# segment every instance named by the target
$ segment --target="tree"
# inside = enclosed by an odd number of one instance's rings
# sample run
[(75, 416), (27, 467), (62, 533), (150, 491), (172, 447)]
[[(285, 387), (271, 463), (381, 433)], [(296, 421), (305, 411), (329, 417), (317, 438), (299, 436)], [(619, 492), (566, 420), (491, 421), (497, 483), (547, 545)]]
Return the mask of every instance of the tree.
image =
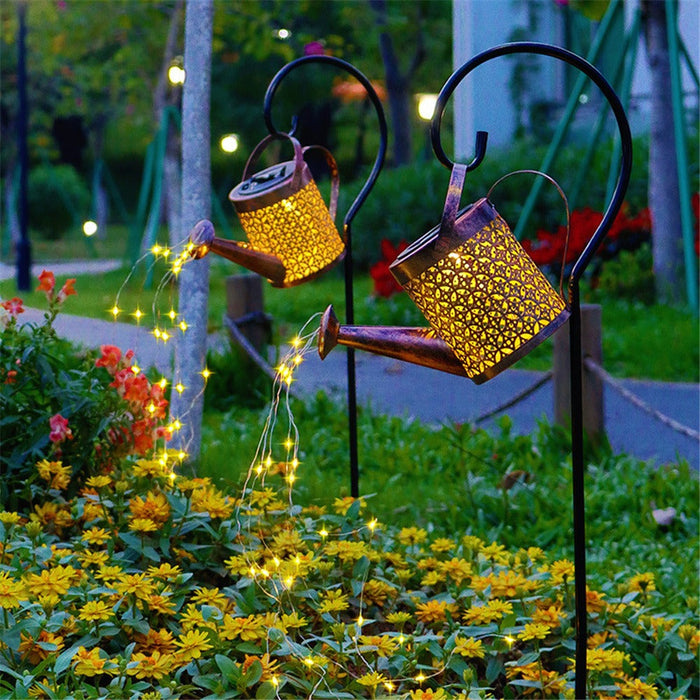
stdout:
[[(182, 215), (183, 234), (201, 218), (209, 218), (211, 204), (210, 127), (210, 112), (213, 0), (186, 0), (184, 69), (186, 77), (183, 92), (182, 119)], [(194, 462), (200, 453), (203, 406), (204, 377), (207, 337), (207, 316), (209, 271), (209, 259), (206, 257), (194, 264), (184, 266), (180, 276), (179, 315), (190, 325), (177, 344), (175, 362), (175, 378), (185, 387), (181, 393), (173, 392), (171, 398), (171, 419), (181, 421), (182, 429), (174, 435), (174, 446), (186, 451)]]
[(651, 100), (649, 170), (648, 188), (649, 204), (652, 215), (652, 240), (653, 266), (658, 300), (667, 303), (682, 303), (684, 295), (683, 254), (677, 155), (675, 146), (671, 92), (670, 61), (668, 42), (668, 20), (665, 2), (658, 0), (643, 0), (642, 5), (645, 43), (651, 76), (650, 96)]

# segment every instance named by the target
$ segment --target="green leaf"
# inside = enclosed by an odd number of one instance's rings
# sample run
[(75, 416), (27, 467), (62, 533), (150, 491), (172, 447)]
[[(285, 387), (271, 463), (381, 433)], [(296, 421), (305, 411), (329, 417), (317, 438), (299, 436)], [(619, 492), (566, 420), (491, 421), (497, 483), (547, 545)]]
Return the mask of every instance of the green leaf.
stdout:
[(241, 677), (240, 668), (231, 660), (227, 657), (220, 654), (215, 654), (215, 661), (222, 674), (227, 680), (236, 685), (238, 684)]
[(263, 671), (262, 664), (256, 658), (245, 673), (240, 679), (240, 683), (246, 688), (250, 687), (258, 683), (262, 675)]
[(79, 645), (75, 645), (61, 653), (56, 659), (54, 666), (54, 673), (58, 676), (70, 667), (73, 657), (78, 650)]

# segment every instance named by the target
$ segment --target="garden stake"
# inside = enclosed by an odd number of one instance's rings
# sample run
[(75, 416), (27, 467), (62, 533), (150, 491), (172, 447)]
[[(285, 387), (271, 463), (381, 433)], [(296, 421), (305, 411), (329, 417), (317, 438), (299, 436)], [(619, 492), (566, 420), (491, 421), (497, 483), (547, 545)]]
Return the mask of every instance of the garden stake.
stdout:
[[(354, 324), (353, 262), (352, 255), (352, 237), (351, 233), (352, 221), (369, 194), (384, 164), (388, 140), (386, 119), (381, 102), (374, 88), (366, 76), (350, 63), (336, 57), (323, 55), (308, 55), (295, 60), (284, 66), (273, 78), (268, 86), (264, 100), (264, 120), (271, 135), (279, 135), (283, 133), (277, 130), (273, 123), (271, 113), (273, 98), (284, 77), (300, 66), (315, 63), (325, 64), (341, 69), (353, 76), (361, 83), (374, 107), (377, 114), (380, 140), (377, 154), (370, 173), (358, 195), (350, 206), (343, 220), (343, 235), (345, 242), (344, 275), (345, 287), (346, 323)], [(347, 402), (349, 441), (350, 479), (351, 493), (352, 497), (359, 497), (359, 482), (357, 422), (356, 377), (354, 349), (347, 348), (347, 379), (348, 387)], [(297, 118), (294, 116), (289, 134), (293, 136), (296, 130)]]
[[(585, 59), (560, 47), (530, 42), (520, 42), (498, 46), (478, 54), (453, 73), (439, 94), (431, 127), (431, 142), (438, 160), (453, 172), (441, 224), (407, 249), (390, 268), (398, 282), (405, 288), (430, 322), (431, 328), (413, 328), (340, 326), (330, 306), (323, 316), (319, 336), (319, 352), (322, 358), (338, 343), (472, 378), (478, 384), (486, 381), (524, 355), (570, 318), (570, 347), (572, 494), (574, 533), (576, 650), (575, 665), (575, 697), (586, 697), (587, 645), (585, 525), (581, 316), (579, 280), (620, 209), (631, 175), (632, 143), (628, 122), (619, 98), (603, 75)], [(567, 302), (555, 293), (485, 198), (463, 210), (457, 211), (465, 173), (477, 167), (485, 155), (486, 133), (477, 133), (475, 159), (468, 165), (456, 165), (446, 155), (440, 143), (440, 124), (448, 98), (467, 74), (486, 61), (513, 53), (534, 53), (562, 60), (588, 76), (601, 90), (612, 109), (620, 132), (622, 161), (616, 186), (601, 222), (573, 266), (569, 277)]]

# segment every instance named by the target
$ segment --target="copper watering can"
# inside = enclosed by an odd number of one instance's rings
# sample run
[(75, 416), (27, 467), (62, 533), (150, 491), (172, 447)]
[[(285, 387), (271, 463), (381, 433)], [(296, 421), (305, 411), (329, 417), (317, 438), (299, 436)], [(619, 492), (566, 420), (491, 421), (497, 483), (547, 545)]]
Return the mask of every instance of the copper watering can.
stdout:
[(485, 197), (463, 209), (458, 207), (468, 166), (454, 163), (441, 222), (403, 251), (389, 267), (393, 276), (420, 309), (430, 324), (427, 328), (340, 326), (330, 305), (322, 318), (319, 337), (319, 353), (323, 359), (337, 343), (470, 378), (477, 384), (483, 383), (514, 363), (547, 338), (568, 319), (570, 311), (562, 296), (562, 276), (558, 294), (524, 250), (490, 201), (491, 191), (504, 179), (514, 174), (526, 172), (542, 175), (556, 186), (566, 205), (568, 231), (569, 210), (564, 193), (552, 178), (537, 171), (516, 171), (499, 179)]
[[(248, 238), (247, 242), (233, 241), (216, 237), (213, 225), (207, 220), (198, 221), (190, 233), (193, 257), (200, 258), (211, 251), (269, 279), (275, 287), (288, 287), (303, 283), (319, 275), (341, 260), (345, 253), (345, 242), (338, 232), (334, 222), (339, 188), (338, 169), (335, 160), (328, 150), (320, 146), (308, 146), (303, 148), (293, 136), (282, 133), (268, 135), (255, 147), (246, 164), (241, 183), (230, 192), (229, 196)], [(326, 206), (304, 158), (305, 153), (312, 149), (319, 149), (324, 153), (331, 175), (330, 205)], [(274, 165), (252, 175), (250, 171), (260, 155), (273, 140), (279, 138), (289, 139), (294, 149), (294, 160)]]

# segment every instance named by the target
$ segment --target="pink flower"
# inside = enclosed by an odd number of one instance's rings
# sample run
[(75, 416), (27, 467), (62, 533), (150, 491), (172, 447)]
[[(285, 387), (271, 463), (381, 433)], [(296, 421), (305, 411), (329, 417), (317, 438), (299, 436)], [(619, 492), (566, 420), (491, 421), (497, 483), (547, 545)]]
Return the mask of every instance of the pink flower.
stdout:
[(55, 286), (55, 277), (53, 273), (44, 269), (38, 277), (40, 283), (36, 291), (44, 291), (49, 301), (51, 300)]
[(322, 43), (318, 41), (314, 41), (307, 43), (304, 47), (304, 56), (315, 55), (324, 55), (325, 51), (324, 47)]
[(73, 435), (71, 430), (68, 426), (68, 420), (62, 417), (61, 414), (57, 414), (49, 419), (50, 429), (49, 440), (54, 443), (59, 443), (67, 439), (72, 439)]
[(109, 345), (101, 345), (100, 349), (102, 353), (101, 357), (96, 360), (95, 365), (97, 367), (105, 367), (113, 377), (114, 376), (118, 368), (121, 357), (121, 350), (117, 346)]
[(15, 318), (21, 313), (25, 311), (23, 307), (23, 300), (18, 297), (13, 297), (12, 299), (2, 302), (1, 306), (8, 311), (11, 316)]

